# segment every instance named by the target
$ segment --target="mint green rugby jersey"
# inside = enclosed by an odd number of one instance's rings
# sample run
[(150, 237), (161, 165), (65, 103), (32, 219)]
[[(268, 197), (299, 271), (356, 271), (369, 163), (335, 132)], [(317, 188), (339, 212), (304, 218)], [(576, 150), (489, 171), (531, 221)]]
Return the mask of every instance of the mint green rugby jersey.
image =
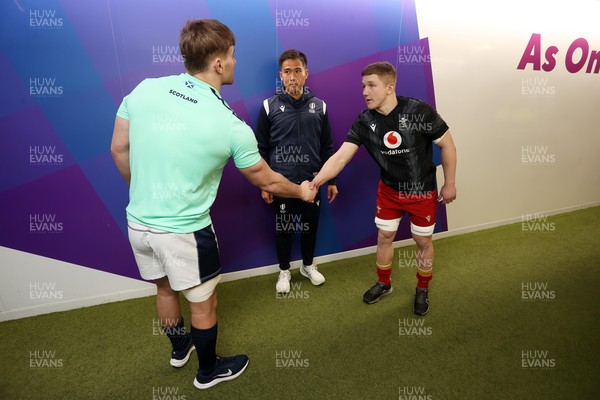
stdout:
[(129, 121), (130, 159), (131, 174), (130, 201), (126, 209), (127, 219), (147, 226), (171, 232), (188, 233), (203, 229), (211, 224), (210, 209), (216, 197), (224, 166), (231, 157), (237, 168), (250, 167), (260, 161), (256, 139), (250, 127), (237, 117), (215, 88), (187, 74), (183, 74), (143, 80), (122, 102), (116, 115)]

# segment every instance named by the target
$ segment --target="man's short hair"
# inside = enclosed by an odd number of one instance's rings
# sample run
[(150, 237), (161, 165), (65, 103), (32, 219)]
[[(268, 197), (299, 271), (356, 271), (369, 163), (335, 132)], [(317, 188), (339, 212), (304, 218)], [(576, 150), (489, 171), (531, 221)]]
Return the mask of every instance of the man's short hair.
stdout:
[(201, 19), (197, 20), (191, 20), (186, 23), (180, 34), (180, 41), (179, 45), (181, 54), (184, 58), (184, 64), (187, 71), (191, 74), (205, 71), (209, 64), (211, 57), (227, 54), (230, 47), (235, 45), (236, 41), (235, 36), (229, 27), (217, 20), (213, 19)]
[(383, 82), (387, 84), (392, 83), (396, 84), (397, 75), (396, 71), (394, 67), (391, 63), (387, 62), (377, 62), (368, 65), (362, 70), (361, 76), (365, 76), (374, 74), (378, 76)]
[(279, 63), (279, 68), (281, 69), (283, 62), (290, 59), (300, 59), (302, 63), (305, 68), (307, 67), (307, 58), (305, 54), (300, 51), (293, 49), (288, 49), (281, 54), (278, 61)]

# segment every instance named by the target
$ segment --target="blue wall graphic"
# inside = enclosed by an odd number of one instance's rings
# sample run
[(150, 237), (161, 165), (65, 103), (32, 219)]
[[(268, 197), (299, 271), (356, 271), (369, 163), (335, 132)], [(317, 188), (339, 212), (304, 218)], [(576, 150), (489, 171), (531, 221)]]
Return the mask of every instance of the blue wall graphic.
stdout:
[[(115, 113), (123, 97), (145, 78), (183, 72), (183, 65), (178, 46), (178, 33), (187, 19), (216, 18), (229, 25), (236, 35), (236, 83), (223, 89), (223, 97), (250, 126), (254, 126), (262, 100), (274, 94), (277, 83), (277, 56), (286, 48), (297, 48), (308, 54), (310, 75), (307, 85), (328, 104), (336, 150), (341, 144), (353, 120), (365, 106), (361, 95), (360, 70), (370, 62), (388, 60), (399, 69), (397, 93), (422, 99), (435, 106), (428, 41), (419, 37), (414, 0), (328, 1), (257, 0), (249, 1), (206, 0), (149, 1), (11, 0), (0, 4), (0, 66), (4, 83), (0, 96), (0, 166), (3, 172), (0, 182), (0, 208), (2, 215), (0, 245), (108, 272), (140, 279), (126, 235), (125, 208), (129, 190), (116, 170), (109, 151)], [(224, 273), (275, 263), (273, 211), (261, 200), (259, 190), (252, 186), (228, 163), (212, 214), (221, 249)], [(375, 245), (376, 229), (373, 222), (378, 170), (363, 148), (337, 179), (341, 196), (331, 205), (323, 203), (317, 255), (329, 254)], [(445, 207), (439, 206), (436, 232), (447, 230)], [(405, 220), (396, 238), (400, 239), (411, 237)]]

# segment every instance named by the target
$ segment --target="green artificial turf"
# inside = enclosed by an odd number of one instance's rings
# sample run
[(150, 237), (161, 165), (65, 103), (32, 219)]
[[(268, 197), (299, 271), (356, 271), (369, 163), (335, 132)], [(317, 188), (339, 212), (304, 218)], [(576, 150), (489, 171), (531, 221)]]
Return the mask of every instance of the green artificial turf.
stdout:
[[(292, 291), (286, 299), (275, 295), (275, 274), (219, 284), (219, 353), (225, 355), (248, 353), (251, 362), (241, 377), (200, 392), (192, 384), (197, 364), (195, 354), (187, 366), (177, 370), (168, 364), (170, 346), (158, 328), (153, 297), (137, 299), (0, 323), (0, 399), (162, 399), (179, 400), (202, 399), (395, 399), (407, 400), (476, 399), (596, 399), (600, 391), (599, 379), (600, 229), (600, 206), (548, 218), (534, 230), (524, 230), (521, 223), (435, 241), (436, 259), (430, 293), (431, 312), (422, 318), (411, 313), (415, 282), (414, 246), (397, 248), (394, 260), (393, 293), (372, 306), (362, 303), (362, 295), (376, 280), (373, 254), (319, 265), (328, 282), (316, 288), (295, 269), (292, 273)], [(189, 308), (183, 310), (189, 327)]]

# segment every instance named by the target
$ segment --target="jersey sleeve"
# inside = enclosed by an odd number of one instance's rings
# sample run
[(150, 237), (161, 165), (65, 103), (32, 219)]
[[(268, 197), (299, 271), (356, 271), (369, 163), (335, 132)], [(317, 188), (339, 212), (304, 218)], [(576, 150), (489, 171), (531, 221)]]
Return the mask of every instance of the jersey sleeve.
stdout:
[(117, 111), (117, 116), (122, 118), (126, 120), (129, 120), (128, 108), (127, 104), (128, 98), (130, 96), (126, 96), (122, 101)]
[(360, 121), (357, 118), (353, 124), (351, 128), (346, 137), (345, 142), (347, 142), (360, 146), (363, 144), (362, 140), (360, 137), (359, 133), (361, 129)]
[(425, 135), (431, 139), (435, 143), (449, 130), (448, 126), (439, 114), (432, 107), (427, 104), (423, 103), (424, 111), (423, 111), (426, 116), (426, 120), (430, 124), (427, 130), (425, 130)]
[(255, 136), (251, 128), (242, 121), (236, 117), (233, 117), (231, 143), (230, 147), (231, 155), (234, 161), (235, 166), (240, 169), (249, 167), (259, 162), (261, 158), (259, 153)]
[(123, 99), (117, 111), (116, 115), (124, 119), (129, 120), (129, 108), (128, 103), (132, 96), (136, 96), (136, 92), (138, 93), (137, 95), (139, 98), (139, 88), (146, 84), (150, 79), (144, 79), (126, 96)]

